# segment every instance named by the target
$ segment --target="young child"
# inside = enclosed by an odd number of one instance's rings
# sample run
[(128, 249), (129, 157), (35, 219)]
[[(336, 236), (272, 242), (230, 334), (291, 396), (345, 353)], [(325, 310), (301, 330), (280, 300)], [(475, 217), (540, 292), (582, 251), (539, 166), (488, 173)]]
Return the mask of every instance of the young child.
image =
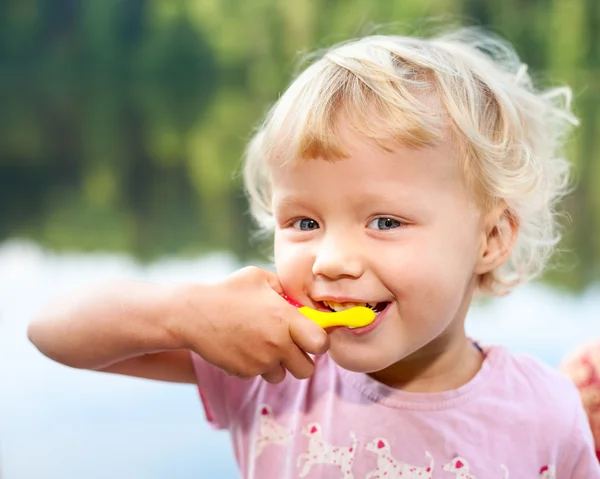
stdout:
[[(220, 283), (165, 286), (130, 282), (105, 285), (67, 297), (43, 311), (29, 327), (29, 339), (48, 357), (71, 366), (198, 385), (208, 419), (216, 428), (228, 428), (243, 478), (422, 478), (451, 479), (600, 478), (589, 426), (576, 389), (565, 377), (529, 357), (512, 355), (502, 346), (483, 346), (467, 337), (463, 323), (474, 294), (502, 295), (541, 272), (558, 239), (554, 207), (568, 186), (568, 164), (560, 155), (565, 133), (576, 120), (569, 111), (569, 89), (534, 90), (526, 68), (505, 43), (469, 29), (431, 38), (372, 36), (333, 47), (300, 74), (273, 107), (248, 146), (244, 175), (253, 213), (261, 226), (274, 232), (275, 274), (249, 266)], [(322, 330), (285, 301), (282, 295), (325, 312), (364, 304), (378, 312), (375, 322), (363, 328), (338, 327)]]

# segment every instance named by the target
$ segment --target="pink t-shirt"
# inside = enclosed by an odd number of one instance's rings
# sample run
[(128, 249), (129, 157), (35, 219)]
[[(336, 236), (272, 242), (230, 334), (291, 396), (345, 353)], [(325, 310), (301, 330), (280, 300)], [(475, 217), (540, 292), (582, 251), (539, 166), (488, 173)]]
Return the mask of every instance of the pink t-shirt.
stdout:
[(600, 469), (594, 451), (590, 429), (576, 388), (557, 372), (529, 357), (511, 355), (504, 347), (485, 347), (486, 358), (480, 371), (470, 382), (455, 390), (436, 393), (410, 393), (390, 388), (365, 375), (341, 369), (326, 355), (316, 358), (315, 374), (308, 380), (297, 380), (288, 374), (283, 384), (272, 385), (261, 379), (243, 380), (230, 377), (193, 354), (199, 388), (208, 419), (213, 427), (229, 429), (242, 477), (248, 479), (334, 478), (339, 479), (410, 479), (414, 478), (507, 479), (551, 478), (566, 479), (600, 479)]

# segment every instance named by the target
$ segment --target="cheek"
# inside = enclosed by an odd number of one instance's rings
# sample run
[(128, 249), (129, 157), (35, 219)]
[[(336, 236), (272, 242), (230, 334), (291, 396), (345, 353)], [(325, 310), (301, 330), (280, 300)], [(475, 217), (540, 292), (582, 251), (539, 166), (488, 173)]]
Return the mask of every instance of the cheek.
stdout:
[(427, 270), (435, 270), (442, 278), (448, 275), (450, 280), (458, 281), (462, 278), (471, 276), (475, 268), (477, 255), (479, 250), (478, 237), (475, 225), (470, 222), (448, 221), (442, 223), (426, 237), (421, 238), (419, 244), (420, 250), (419, 255)]
[(460, 230), (452, 231), (441, 227), (439, 231), (431, 230), (424, 230), (420, 232), (401, 248), (389, 248), (382, 257), (380, 268), (386, 271), (385, 275), (390, 284), (396, 285), (396, 293), (423, 306), (428, 304), (432, 306), (444, 304), (449, 305), (460, 299), (474, 272), (477, 247), (474, 236)]
[(311, 271), (312, 265), (310, 265), (306, 254), (301, 245), (291, 243), (281, 236), (276, 234), (274, 241), (274, 257), (276, 270), (280, 281), (284, 289), (290, 292), (299, 289), (299, 284), (305, 276), (306, 271)]
[(276, 270), (281, 282), (285, 285), (285, 281), (288, 276), (290, 276), (289, 272), (292, 268), (291, 269), (290, 261), (293, 257), (289, 252), (289, 248), (285, 241), (281, 239), (280, 235), (275, 234), (274, 245), (274, 258)]

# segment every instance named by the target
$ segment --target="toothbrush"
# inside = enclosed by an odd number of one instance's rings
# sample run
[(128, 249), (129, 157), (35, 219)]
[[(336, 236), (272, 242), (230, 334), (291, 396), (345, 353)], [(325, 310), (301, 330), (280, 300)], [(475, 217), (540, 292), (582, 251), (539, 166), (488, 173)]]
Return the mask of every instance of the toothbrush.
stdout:
[(327, 328), (337, 326), (345, 326), (351, 328), (357, 328), (366, 326), (372, 323), (375, 319), (376, 315), (374, 311), (369, 308), (362, 306), (358, 306), (337, 312), (329, 312), (316, 310), (307, 306), (303, 306), (285, 295), (282, 295), (291, 305), (297, 307), (300, 313), (323, 328)]

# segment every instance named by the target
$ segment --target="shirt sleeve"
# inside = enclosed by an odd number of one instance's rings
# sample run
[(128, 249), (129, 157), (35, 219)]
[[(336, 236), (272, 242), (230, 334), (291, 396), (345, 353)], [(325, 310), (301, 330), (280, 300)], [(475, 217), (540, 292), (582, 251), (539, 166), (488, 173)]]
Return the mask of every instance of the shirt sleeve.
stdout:
[(205, 412), (206, 417), (210, 425), (217, 429), (226, 429), (229, 424), (229, 420), (227, 408), (224, 401), (226, 395), (225, 380), (225, 373), (212, 365), (195, 353), (190, 352), (194, 368), (199, 395)]
[(575, 401), (573, 425), (570, 433), (566, 440), (566, 447), (563, 449), (561, 461), (558, 463), (556, 477), (591, 479), (600, 479), (600, 465), (596, 454), (590, 426), (582, 404), (578, 395)]
[(254, 390), (258, 384), (259, 378), (244, 380), (230, 376), (206, 361), (197, 354), (192, 352), (191, 355), (196, 377), (196, 382), (206, 417), (210, 425), (216, 429), (229, 429), (239, 415), (241, 406), (254, 394)]

